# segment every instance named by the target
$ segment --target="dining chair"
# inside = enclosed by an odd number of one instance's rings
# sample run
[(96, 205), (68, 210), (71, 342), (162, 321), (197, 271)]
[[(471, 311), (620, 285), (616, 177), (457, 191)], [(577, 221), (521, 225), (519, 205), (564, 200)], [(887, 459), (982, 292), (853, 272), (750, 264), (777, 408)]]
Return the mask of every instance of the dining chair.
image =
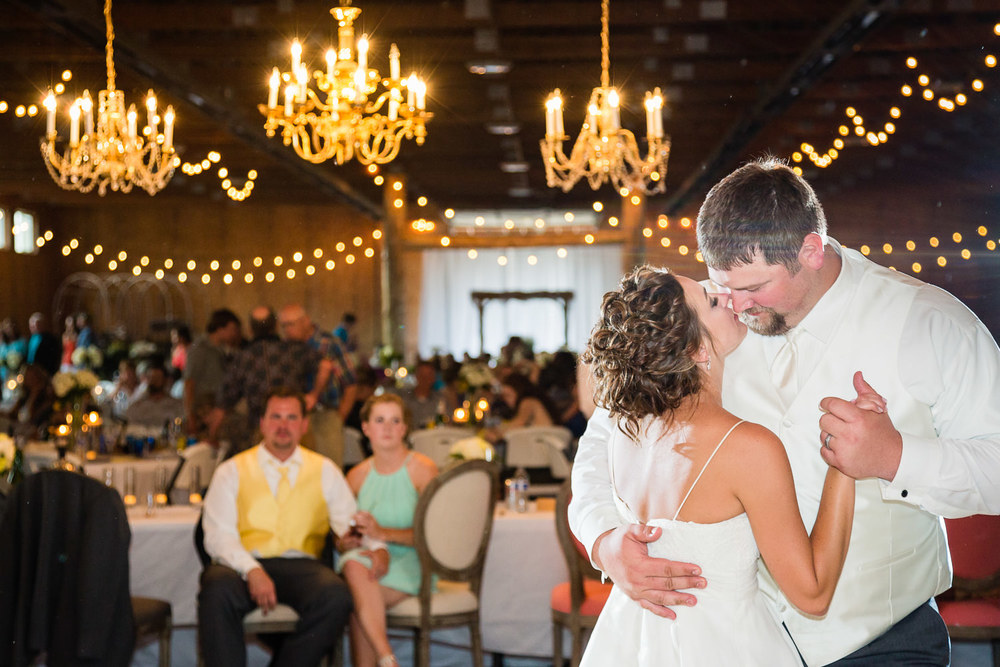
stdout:
[(475, 435), (473, 430), (465, 427), (447, 426), (438, 426), (434, 428), (417, 430), (410, 433), (409, 438), (413, 450), (426, 455), (441, 469), (445, 468), (451, 462), (450, 451), (453, 444), (458, 441)]
[(937, 603), (952, 639), (980, 641), (991, 641), (993, 666), (1000, 667), (1000, 548), (1000, 516), (974, 515), (966, 518), (945, 520), (954, 575), (952, 589), (938, 598)]
[(550, 479), (556, 483), (538, 484), (536, 479), (532, 480), (531, 495), (555, 495), (558, 491), (560, 482), (570, 477), (571, 465), (565, 453), (572, 439), (572, 433), (567, 427), (556, 426), (536, 426), (512, 428), (504, 433), (506, 444), (505, 467), (515, 469), (521, 466), (529, 471), (542, 469), (542, 476), (547, 472)]
[[(289, 605), (279, 603), (266, 614), (258, 607), (247, 613), (243, 619), (244, 635), (279, 634), (295, 631), (299, 618), (297, 612)], [(203, 566), (207, 566), (212, 561), (204, 546), (204, 530), (201, 516), (199, 516), (194, 533), (195, 547)], [(321, 663), (321, 667), (341, 667), (343, 660), (342, 641), (338, 641)], [(326, 541), (320, 559), (332, 564), (334, 551), (332, 530)], [(200, 636), (196, 641), (197, 667), (205, 667), (201, 649)]]
[(565, 480), (557, 495), (555, 516), (557, 537), (569, 571), (569, 580), (552, 588), (551, 601), (553, 628), (553, 667), (563, 667), (563, 628), (568, 628), (572, 637), (571, 667), (577, 667), (582, 657), (584, 645), (583, 638), (585, 632), (593, 629), (612, 589), (612, 583), (601, 583), (601, 573), (594, 569), (584, 547), (571, 532), (568, 520), (568, 508), (571, 498), (571, 480)]
[(218, 462), (218, 448), (203, 442), (190, 445), (180, 451), (181, 461), (169, 485), (168, 494), (175, 488), (189, 491), (193, 470), (198, 469), (199, 493), (203, 493), (208, 486)]
[(344, 438), (344, 444), (342, 469), (346, 470), (351, 467), (363, 461), (366, 457), (362, 443), (363, 435), (361, 431), (353, 427), (345, 426), (343, 430)]
[[(418, 500), (414, 517), (414, 543), (421, 565), (421, 583), (418, 595), (408, 597), (387, 610), (387, 625), (391, 628), (408, 628), (414, 632), (415, 667), (430, 667), (430, 632), (435, 628), (465, 625), (469, 628), (474, 667), (483, 667), (483, 651), (480, 622), (480, 595), (485, 558), (493, 523), (494, 506), (498, 488), (498, 471), (495, 464), (481, 460), (465, 461), (442, 472), (425, 487)], [(436, 590), (434, 586), (435, 577), (439, 579)]]
[(171, 607), (167, 601), (129, 596), (129, 545), (131, 534), (123, 501), (116, 491), (80, 473), (63, 470), (46, 470), (28, 476), (12, 491), (0, 530), (8, 539), (0, 540), (0, 624), (0, 664), (28, 664), (44, 652), (46, 664), (53, 666), (79, 664), (129, 665), (137, 637), (155, 633), (160, 641), (159, 665), (166, 667), (170, 665)]

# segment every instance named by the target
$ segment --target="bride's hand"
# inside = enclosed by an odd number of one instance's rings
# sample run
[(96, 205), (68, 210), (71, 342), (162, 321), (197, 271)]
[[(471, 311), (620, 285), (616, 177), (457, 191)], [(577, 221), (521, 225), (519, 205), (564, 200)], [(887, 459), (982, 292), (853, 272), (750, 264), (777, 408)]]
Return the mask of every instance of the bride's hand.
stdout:
[(854, 383), (858, 396), (850, 402), (859, 408), (878, 413), (884, 413), (887, 407), (887, 403), (884, 397), (877, 393), (864, 379), (862, 374), (859, 370)]

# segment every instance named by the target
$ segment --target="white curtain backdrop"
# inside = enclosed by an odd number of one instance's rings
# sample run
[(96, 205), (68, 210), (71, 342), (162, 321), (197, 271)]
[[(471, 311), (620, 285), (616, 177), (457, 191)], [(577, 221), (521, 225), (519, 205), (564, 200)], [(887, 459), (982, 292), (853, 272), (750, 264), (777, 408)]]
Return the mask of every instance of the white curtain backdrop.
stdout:
[[(424, 358), (436, 352), (455, 354), (460, 360), (463, 353), (479, 354), (479, 312), (471, 297), (472, 291), (568, 291), (574, 294), (568, 310), (569, 350), (581, 351), (598, 316), (602, 295), (616, 286), (622, 275), (621, 245), (598, 246), (568, 248), (564, 258), (559, 258), (555, 247), (515, 248), (478, 250), (476, 259), (470, 259), (467, 250), (430, 250), (423, 253), (423, 272), (419, 327), (419, 353)], [(532, 340), (534, 352), (554, 352), (564, 345), (564, 323), (562, 303), (555, 299), (488, 301), (483, 314), (484, 351), (496, 355), (512, 335)], [(497, 262), (502, 255), (507, 260), (505, 266)]]

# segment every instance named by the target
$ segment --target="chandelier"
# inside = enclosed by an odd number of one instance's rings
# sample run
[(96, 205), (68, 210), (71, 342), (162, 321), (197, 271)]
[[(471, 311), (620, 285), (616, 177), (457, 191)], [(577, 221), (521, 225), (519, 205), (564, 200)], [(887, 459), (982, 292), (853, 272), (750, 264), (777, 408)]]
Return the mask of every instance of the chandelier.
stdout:
[[(275, 66), (269, 81), (268, 105), (258, 105), (266, 120), (264, 126), (268, 137), (272, 137), (279, 128), (285, 145), (291, 145), (300, 157), (312, 163), (320, 163), (330, 159), (341, 165), (354, 158), (363, 164), (384, 164), (396, 158), (403, 139), (413, 139), (421, 146), (426, 136), (425, 124), (433, 115), (425, 111), (426, 83), (414, 74), (403, 80), (400, 76), (400, 53), (394, 43), (389, 50), (389, 77), (382, 80), (378, 71), (368, 67), (369, 39), (364, 33), (356, 43), (353, 24), (362, 11), (351, 6), (351, 0), (341, 0), (341, 5), (330, 10), (338, 24), (338, 46), (325, 52), (326, 70), (316, 69), (310, 77), (308, 66), (302, 60), (302, 46), (298, 40), (293, 41), (291, 48), (291, 71), (282, 73)], [(279, 104), (279, 89), (283, 86), (283, 104)], [(310, 85), (310, 79), (315, 79), (315, 91)]]
[(107, 88), (99, 92), (95, 116), (94, 101), (88, 89), (69, 106), (70, 134), (68, 145), (59, 149), (60, 138), (56, 131), (57, 96), (50, 89), (43, 102), (47, 115), (46, 137), (40, 142), (40, 150), (49, 173), (58, 185), (64, 189), (88, 193), (96, 187), (99, 195), (104, 196), (109, 188), (114, 191), (129, 192), (137, 185), (151, 195), (155, 195), (168, 183), (180, 161), (173, 148), (174, 110), (169, 105), (162, 118), (163, 124), (161, 133), (156, 97), (151, 89), (146, 99), (147, 123), (139, 133), (138, 114), (133, 103), (126, 112), (124, 93), (115, 88), (115, 72), (113, 60), (113, 44), (114, 34), (111, 17), (111, 0), (105, 0)]
[(602, 0), (601, 60), (602, 68), (600, 87), (593, 89), (588, 105), (586, 120), (568, 158), (563, 151), (563, 142), (569, 139), (564, 133), (562, 99), (558, 88), (546, 99), (546, 134), (540, 144), (546, 171), (547, 185), (568, 192), (584, 175), (593, 190), (609, 181), (623, 194), (630, 192), (659, 193), (664, 191), (670, 145), (669, 137), (664, 137), (662, 121), (663, 97), (658, 87), (653, 93), (647, 92), (645, 100), (648, 152), (643, 159), (634, 135), (621, 127), (620, 116), (621, 99), (618, 90), (609, 84), (609, 0)]

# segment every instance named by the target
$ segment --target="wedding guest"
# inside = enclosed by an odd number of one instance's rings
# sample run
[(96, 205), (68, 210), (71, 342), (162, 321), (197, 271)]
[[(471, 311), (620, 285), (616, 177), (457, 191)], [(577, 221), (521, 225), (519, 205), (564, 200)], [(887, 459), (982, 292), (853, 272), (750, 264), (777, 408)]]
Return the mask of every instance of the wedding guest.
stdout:
[(352, 353), (357, 351), (357, 336), (355, 331), (357, 320), (355, 314), (346, 311), (338, 325), (333, 331), (333, 336), (339, 339), (347, 351)]
[(586, 430), (586, 420), (580, 408), (577, 391), (577, 362), (574, 353), (561, 349), (555, 353), (547, 365), (541, 370), (538, 383), (540, 391), (547, 397), (560, 424), (570, 429), (574, 438), (579, 438)]
[(23, 435), (30, 439), (46, 439), (48, 435), (48, 428), (53, 421), (56, 396), (49, 375), (45, 369), (37, 364), (29, 364), (24, 371), (20, 397), (5, 413), (6, 417), (13, 420), (14, 435)]
[[(353, 364), (337, 338), (323, 331), (315, 325), (302, 306), (297, 304), (290, 304), (281, 309), (279, 316), (279, 324), (284, 340), (304, 342), (322, 357), (321, 365), (325, 368), (328, 379), (325, 389), (318, 390), (317, 401), (310, 418), (311, 426), (307, 446), (329, 457), (338, 465), (342, 464), (344, 447), (343, 436), (344, 418), (353, 406), (356, 381)], [(323, 369), (317, 366), (312, 373), (311, 382), (307, 389), (312, 390), (317, 382), (321, 382)]]
[(354, 402), (344, 421), (345, 427), (352, 427), (362, 432), (361, 446), (366, 456), (372, 455), (371, 446), (368, 438), (363, 432), (361, 414), (362, 409), (367, 401), (375, 394), (378, 384), (376, 372), (367, 364), (359, 367), (356, 371), (356, 378)]
[[(758, 422), (782, 438), (794, 476), (799, 506), (807, 526), (813, 522), (827, 464), (859, 480), (853, 535), (838, 593), (822, 619), (800, 613), (782, 597), (764, 571), (760, 583), (775, 603), (775, 610), (808, 664), (949, 664), (949, 636), (932, 598), (950, 586), (951, 568), (942, 518), (1000, 511), (1000, 352), (991, 334), (970, 310), (947, 292), (877, 264), (828, 237), (824, 210), (811, 186), (784, 163), (767, 158), (742, 166), (711, 189), (698, 216), (697, 235), (711, 279), (731, 292), (732, 309), (752, 331), (729, 359), (722, 392), (723, 405), (734, 413)], [(673, 618), (671, 606), (697, 605), (699, 593), (685, 591), (707, 583), (698, 574), (698, 564), (649, 557), (645, 544), (658, 538), (661, 531), (619, 522), (609, 483), (607, 442), (615, 428), (606, 410), (596, 410), (574, 461), (570, 524), (597, 566), (648, 610)], [(855, 372), (861, 370), (888, 404), (885, 413), (864, 412), (841, 397), (851, 394)]]
[[(510, 372), (501, 380), (500, 397), (502, 401), (512, 412), (513, 416), (499, 425), (486, 429), (485, 438), (493, 442), (502, 438), (504, 433), (513, 428), (536, 426), (551, 426), (557, 423), (558, 416), (554, 414), (548, 400), (528, 378), (516, 372)], [(493, 403), (490, 412), (494, 411)]]
[(80, 312), (76, 315), (75, 322), (77, 331), (76, 344), (76, 348), (82, 349), (96, 345), (96, 338), (92, 326), (90, 314), (86, 312)]
[(23, 337), (17, 324), (12, 318), (5, 318), (0, 325), (0, 380), (5, 380), (14, 374), (26, 363), (28, 346), (28, 340)]
[(112, 415), (120, 419), (124, 419), (128, 408), (134, 400), (140, 396), (140, 380), (135, 361), (131, 359), (123, 359), (119, 364), (117, 376), (111, 392), (112, 408)]
[(36, 312), (29, 317), (29, 328), (30, 334), (27, 352), (27, 364), (37, 363), (51, 376), (60, 370), (61, 349), (59, 339), (49, 331), (46, 317), (40, 312)]
[(131, 402), (125, 410), (125, 417), (130, 427), (137, 426), (157, 429), (173, 424), (176, 419), (183, 418), (184, 412), (183, 402), (169, 395), (168, 379), (166, 371), (160, 359), (154, 359), (143, 366), (142, 379), (145, 389), (142, 395)]
[(223, 308), (211, 312), (206, 327), (206, 333), (193, 342), (187, 352), (187, 359), (183, 374), (184, 388), (183, 397), (187, 432), (192, 435), (204, 435), (207, 428), (205, 420), (216, 404), (216, 399), (224, 378), (226, 369), (242, 338), (241, 322), (238, 316), (229, 309)]
[(388, 393), (368, 399), (362, 411), (362, 429), (371, 442), (373, 455), (351, 469), (346, 479), (359, 500), (355, 523), (360, 535), (387, 543), (390, 556), (388, 572), (375, 583), (369, 560), (357, 550), (358, 537), (341, 540), (341, 546), (349, 549), (338, 563), (351, 590), (355, 605), (350, 624), (352, 663), (355, 667), (386, 667), (397, 665), (386, 634), (385, 610), (405, 598), (419, 593), (421, 574), (419, 559), (413, 545), (413, 519), (418, 497), (427, 484), (437, 473), (436, 464), (426, 456), (409, 450), (405, 440), (410, 421), (406, 406), (400, 397)]
[(277, 317), (269, 306), (258, 306), (251, 312), (250, 326), (255, 339), (240, 352), (228, 367), (219, 391), (217, 405), (208, 417), (208, 438), (217, 440), (218, 430), (226, 417), (242, 399), (246, 400), (247, 413), (245, 418), (236, 417), (230, 421), (229, 438), (235, 452), (245, 449), (254, 437), (254, 431), (264, 412), (266, 397), (274, 387), (285, 386), (304, 393), (308, 411), (315, 406), (321, 393), (325, 390), (331, 374), (331, 366), (323, 358), (321, 353), (300, 340), (283, 340), (278, 337)]
[[(229, 667), (247, 664), (242, 617), (259, 606), (266, 615), (279, 601), (292, 607), (300, 617), (294, 632), (282, 640), (270, 663), (282, 667), (318, 664), (340, 638), (353, 608), (349, 590), (328, 564), (319, 560), (327, 535), (347, 536), (357, 505), (351, 490), (338, 467), (330, 460), (298, 445), (308, 426), (305, 398), (299, 393), (280, 386), (268, 392), (259, 426), (262, 437), (260, 444), (227, 460), (216, 469), (203, 505), (204, 547), (213, 562), (203, 570), (198, 598), (198, 621), (201, 646), (207, 667)], [(388, 567), (388, 555), (383, 544), (366, 539), (367, 557), (371, 558), (373, 576), (382, 576)]]
[(73, 369), (73, 362), (72, 357), (77, 345), (78, 331), (76, 327), (76, 319), (75, 315), (68, 315), (64, 320), (64, 327), (61, 340), (62, 346), (61, 368), (66, 371)]
[(418, 361), (413, 372), (415, 384), (398, 390), (398, 394), (403, 400), (411, 416), (411, 422), (417, 428), (425, 428), (434, 424), (438, 415), (447, 418), (456, 405), (448, 405), (445, 394), (436, 388), (437, 378), (437, 369), (433, 361), (426, 359)]
[(192, 338), (190, 329), (187, 325), (181, 324), (172, 328), (170, 332), (171, 348), (170, 364), (176, 373), (176, 377), (181, 377), (186, 366), (188, 351), (192, 343)]

